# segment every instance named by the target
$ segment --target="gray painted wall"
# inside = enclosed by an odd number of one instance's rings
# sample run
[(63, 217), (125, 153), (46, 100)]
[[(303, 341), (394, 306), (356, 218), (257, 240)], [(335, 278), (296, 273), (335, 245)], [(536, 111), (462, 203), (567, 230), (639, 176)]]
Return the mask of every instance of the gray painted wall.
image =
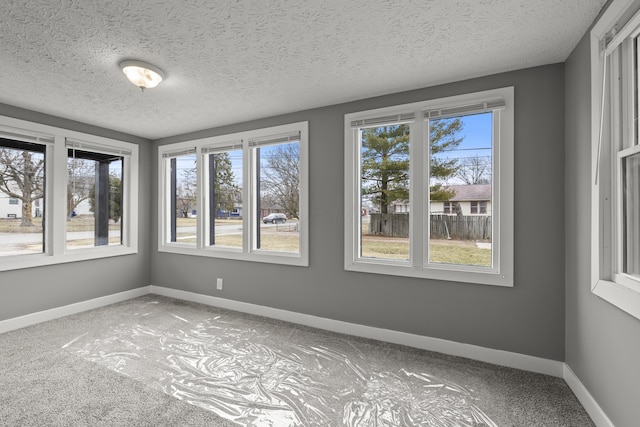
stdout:
[(640, 320), (634, 318), (590, 292), (590, 245), (591, 233), (590, 201), (591, 179), (590, 58), (588, 36), (585, 36), (566, 62), (566, 159), (565, 168), (566, 215), (565, 222), (566, 244), (566, 361), (617, 427), (628, 427), (637, 426), (639, 422), (638, 410), (640, 375)]
[[(156, 145), (300, 121), (310, 121), (310, 264), (307, 268), (215, 259), (153, 252), (151, 259), (151, 284), (241, 301), (360, 324), (434, 337), (558, 360), (564, 360), (564, 69), (563, 64), (556, 64), (306, 111), (168, 138), (156, 141)], [(501, 87), (515, 86), (515, 288), (508, 288), (348, 272), (343, 270), (344, 117), (346, 113)], [(224, 277), (225, 291), (211, 290), (216, 277)], [(153, 178), (152, 203), (157, 204), (157, 183)], [(157, 229), (157, 214), (153, 210), (153, 228)], [(153, 177), (157, 176), (157, 165), (155, 160), (152, 164)], [(156, 233), (152, 233), (153, 246), (157, 245)]]
[(139, 185), (140, 207), (140, 216), (143, 220), (139, 229), (139, 254), (96, 260), (61, 264), (50, 266), (0, 272), (0, 320), (7, 319), (137, 288), (149, 284), (150, 246), (150, 229), (145, 221), (151, 216), (150, 193), (150, 168), (152, 153), (150, 141), (117, 132), (26, 110), (6, 105), (0, 103), (0, 115), (11, 117), (140, 144), (140, 178)]

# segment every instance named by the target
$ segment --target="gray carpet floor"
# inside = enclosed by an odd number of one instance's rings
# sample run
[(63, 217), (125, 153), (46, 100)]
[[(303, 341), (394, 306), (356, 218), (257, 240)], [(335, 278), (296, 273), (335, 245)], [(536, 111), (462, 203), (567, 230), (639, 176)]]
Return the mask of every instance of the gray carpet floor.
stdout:
[(291, 426), (304, 425), (369, 427), (378, 426), (488, 427), (499, 426), (592, 426), (591, 420), (562, 379), (541, 375), (446, 355), (313, 329), (283, 322), (152, 295), (146, 296), (25, 328), (0, 335), (0, 426)]

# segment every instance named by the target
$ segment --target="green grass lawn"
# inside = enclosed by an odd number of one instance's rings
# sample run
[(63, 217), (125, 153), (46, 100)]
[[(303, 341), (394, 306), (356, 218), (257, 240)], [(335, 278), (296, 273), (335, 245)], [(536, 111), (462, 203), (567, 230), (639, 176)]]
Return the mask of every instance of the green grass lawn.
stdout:
[[(430, 245), (430, 262), (435, 263), (480, 266), (491, 266), (491, 249), (478, 248), (474, 241), (440, 240), (433, 240)], [(365, 235), (362, 239), (362, 257), (367, 258), (390, 259), (409, 260), (409, 239), (383, 237), (379, 236), (369, 236)]]
[[(299, 233), (286, 224), (277, 228), (271, 227), (261, 229), (261, 242), (260, 249), (272, 251), (295, 252), (299, 252)], [(233, 234), (220, 234), (215, 236), (215, 246), (238, 248), (242, 247), (242, 233), (235, 233)], [(193, 232), (180, 233), (176, 236), (179, 243), (192, 244), (196, 244), (196, 237)], [(238, 220), (222, 220), (221, 224), (237, 224)], [(178, 223), (178, 225), (186, 226), (190, 225), (186, 222), (182, 224)], [(218, 225), (218, 219), (215, 224)]]

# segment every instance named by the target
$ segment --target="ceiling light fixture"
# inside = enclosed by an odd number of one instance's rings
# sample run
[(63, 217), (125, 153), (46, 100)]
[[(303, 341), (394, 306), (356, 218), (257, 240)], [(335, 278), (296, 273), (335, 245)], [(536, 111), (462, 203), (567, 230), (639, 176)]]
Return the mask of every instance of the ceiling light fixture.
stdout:
[(130, 82), (137, 86), (142, 90), (155, 87), (164, 79), (164, 72), (159, 68), (151, 64), (136, 60), (125, 60), (120, 63), (120, 67), (127, 77)]

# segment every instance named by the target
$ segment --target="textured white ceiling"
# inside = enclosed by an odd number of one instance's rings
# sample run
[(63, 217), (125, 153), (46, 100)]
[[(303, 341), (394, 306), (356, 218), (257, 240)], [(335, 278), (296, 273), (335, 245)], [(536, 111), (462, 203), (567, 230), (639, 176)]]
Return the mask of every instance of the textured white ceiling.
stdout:
[[(222, 125), (516, 69), (564, 61), (607, 0), (271, 0), (2, 0), (0, 7), (0, 102), (153, 139)], [(141, 59), (152, 63), (166, 71), (166, 80), (154, 89), (142, 92), (127, 81), (117, 64), (124, 59)]]

